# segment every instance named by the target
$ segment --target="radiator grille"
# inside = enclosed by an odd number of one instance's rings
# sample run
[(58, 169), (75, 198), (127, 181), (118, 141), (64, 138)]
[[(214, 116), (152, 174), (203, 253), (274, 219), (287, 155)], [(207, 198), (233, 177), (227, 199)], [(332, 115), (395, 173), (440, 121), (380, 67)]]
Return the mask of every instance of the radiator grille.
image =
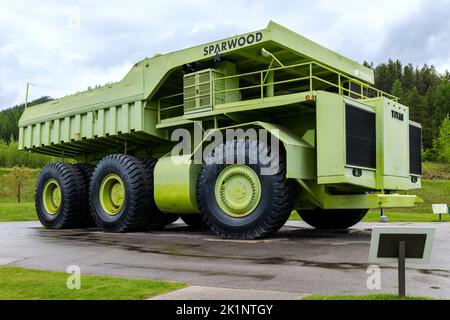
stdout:
[(369, 112), (353, 106), (346, 104), (346, 161), (347, 165), (351, 165), (372, 168), (376, 168), (376, 126), (375, 113)]
[(420, 127), (412, 126), (414, 125), (409, 125), (409, 129), (410, 159), (410, 173), (417, 175), (422, 175), (422, 160), (421, 156), (422, 150), (422, 131)]

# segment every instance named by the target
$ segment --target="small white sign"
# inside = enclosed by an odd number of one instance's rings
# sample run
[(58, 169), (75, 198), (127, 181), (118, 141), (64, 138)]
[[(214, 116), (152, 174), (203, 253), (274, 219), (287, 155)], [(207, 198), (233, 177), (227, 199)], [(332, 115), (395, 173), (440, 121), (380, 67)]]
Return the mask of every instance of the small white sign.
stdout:
[(436, 214), (445, 214), (449, 213), (447, 204), (432, 204), (433, 213)]

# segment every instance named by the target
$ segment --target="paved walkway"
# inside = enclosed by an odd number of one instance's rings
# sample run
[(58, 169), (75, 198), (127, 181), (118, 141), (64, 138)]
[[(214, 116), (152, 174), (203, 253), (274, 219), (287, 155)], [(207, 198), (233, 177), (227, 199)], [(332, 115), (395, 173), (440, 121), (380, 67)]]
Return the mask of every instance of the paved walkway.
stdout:
[(294, 293), (258, 290), (234, 289), (200, 286), (192, 286), (171, 292), (170, 293), (154, 297), (148, 300), (298, 300), (308, 295), (303, 294), (303, 295)]

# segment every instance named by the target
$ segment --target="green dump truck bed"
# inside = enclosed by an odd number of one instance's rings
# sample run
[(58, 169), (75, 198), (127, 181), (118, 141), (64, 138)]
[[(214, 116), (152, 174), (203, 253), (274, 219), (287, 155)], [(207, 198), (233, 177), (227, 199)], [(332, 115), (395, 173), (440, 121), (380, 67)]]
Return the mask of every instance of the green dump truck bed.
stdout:
[[(162, 129), (158, 99), (162, 96), (178, 92), (171, 91), (169, 81), (172, 74), (179, 73), (183, 65), (194, 62), (209, 61), (220, 54), (221, 59), (233, 59), (241, 70), (245, 70), (245, 66), (265, 62), (261, 54), (262, 47), (275, 53), (283, 62), (315, 62), (363, 84), (371, 85), (374, 81), (373, 71), (358, 63), (342, 56), (315, 43), (271, 21), (265, 29), (166, 54), (144, 59), (136, 64), (120, 82), (58, 99), (42, 104), (26, 108), (19, 122), (19, 148), (52, 155), (78, 156), (84, 153), (92, 153), (102, 149), (111, 149), (128, 141), (153, 141), (159, 144), (168, 138), (167, 132)], [(179, 123), (184, 118), (179, 116), (173, 124)]]

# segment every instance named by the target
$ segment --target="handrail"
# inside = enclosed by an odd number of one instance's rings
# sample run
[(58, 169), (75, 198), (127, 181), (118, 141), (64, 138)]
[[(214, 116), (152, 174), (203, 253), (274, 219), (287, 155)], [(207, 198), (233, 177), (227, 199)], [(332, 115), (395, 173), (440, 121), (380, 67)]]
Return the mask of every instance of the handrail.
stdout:
[[(206, 94), (198, 94), (188, 99), (190, 100), (205, 96), (211, 96), (211, 102), (213, 105), (217, 94), (221, 95), (232, 92), (248, 90), (260, 88), (260, 98), (264, 99), (264, 88), (270, 86), (274, 87), (277, 85), (296, 82), (301, 82), (309, 80), (309, 84), (305, 85), (311, 92), (315, 90), (315, 82), (322, 83), (334, 88), (338, 89), (339, 94), (347, 94), (351, 96), (357, 97), (362, 100), (374, 97), (379, 97), (383, 96), (398, 102), (398, 98), (393, 95), (382, 91), (359, 80), (350, 77), (338, 71), (332, 69), (318, 62), (306, 62), (302, 63), (278, 67), (270, 67), (266, 69), (239, 74), (219, 77), (200, 84), (210, 84), (211, 92)], [(244, 87), (232, 88), (221, 90), (216, 90), (216, 82), (232, 79), (238, 79), (244, 77), (254, 76), (259, 75), (259, 84), (256, 84)], [(183, 92), (163, 97), (158, 100), (158, 123), (160, 119), (160, 113), (169, 110), (176, 108), (184, 108), (184, 103), (162, 107), (160, 102), (167, 103), (163, 100), (171, 99), (183, 96)], [(278, 71), (285, 71), (291, 74), (295, 72), (299, 77), (277, 81), (267, 82), (267, 77), (270, 73), (274, 73)], [(337, 76), (337, 83), (324, 79), (314, 74), (314, 67), (318, 67), (323, 71), (325, 70)], [(359, 90), (353, 91), (352, 84), (357, 85)], [(199, 86), (198, 82), (197, 84), (186, 86), (188, 88)], [(296, 68), (304, 68), (300, 71), (291, 71)], [(370, 96), (371, 92), (375, 95)]]
[(160, 100), (167, 99), (179, 96), (183, 96), (183, 92), (181, 93), (179, 93), (168, 96), (163, 97), (158, 100)]
[[(389, 98), (395, 101), (398, 101), (398, 97), (382, 91), (363, 82), (345, 75), (326, 66), (320, 63), (316, 62), (308, 62), (282, 67), (271, 68), (263, 70), (228, 76), (217, 78), (211, 81), (218, 81), (222, 80), (238, 78), (250, 75), (267, 73), (274, 72), (280, 70), (285, 70), (299, 67), (304, 66), (308, 66), (312, 67), (314, 65), (318, 66), (335, 74), (338, 75), (341, 80), (340, 82), (342, 83), (342, 76), (351, 83), (355, 84), (363, 88), (368, 90), (372, 90), (377, 93), (377, 97), (384, 96)], [(318, 80), (336, 87), (344, 89), (345, 91), (349, 91), (353, 94), (362, 96), (360, 95), (362, 94), (357, 92), (338, 85), (334, 84), (323, 79), (319, 77), (313, 75), (310, 69), (310, 77), (314, 79)], [(273, 82), (268, 84), (261, 83), (260, 86), (271, 85), (275, 85), (283, 82)], [(246, 87), (240, 87), (235, 89), (243, 90), (251, 88), (255, 86), (250, 86)], [(296, 78), (292, 81), (300, 81), (302, 78)], [(224, 90), (223, 90), (219, 93), (229, 92)], [(369, 98), (363, 95), (362, 95), (365, 98)], [(232, 89), (228, 89), (229, 90), (234, 90)]]

